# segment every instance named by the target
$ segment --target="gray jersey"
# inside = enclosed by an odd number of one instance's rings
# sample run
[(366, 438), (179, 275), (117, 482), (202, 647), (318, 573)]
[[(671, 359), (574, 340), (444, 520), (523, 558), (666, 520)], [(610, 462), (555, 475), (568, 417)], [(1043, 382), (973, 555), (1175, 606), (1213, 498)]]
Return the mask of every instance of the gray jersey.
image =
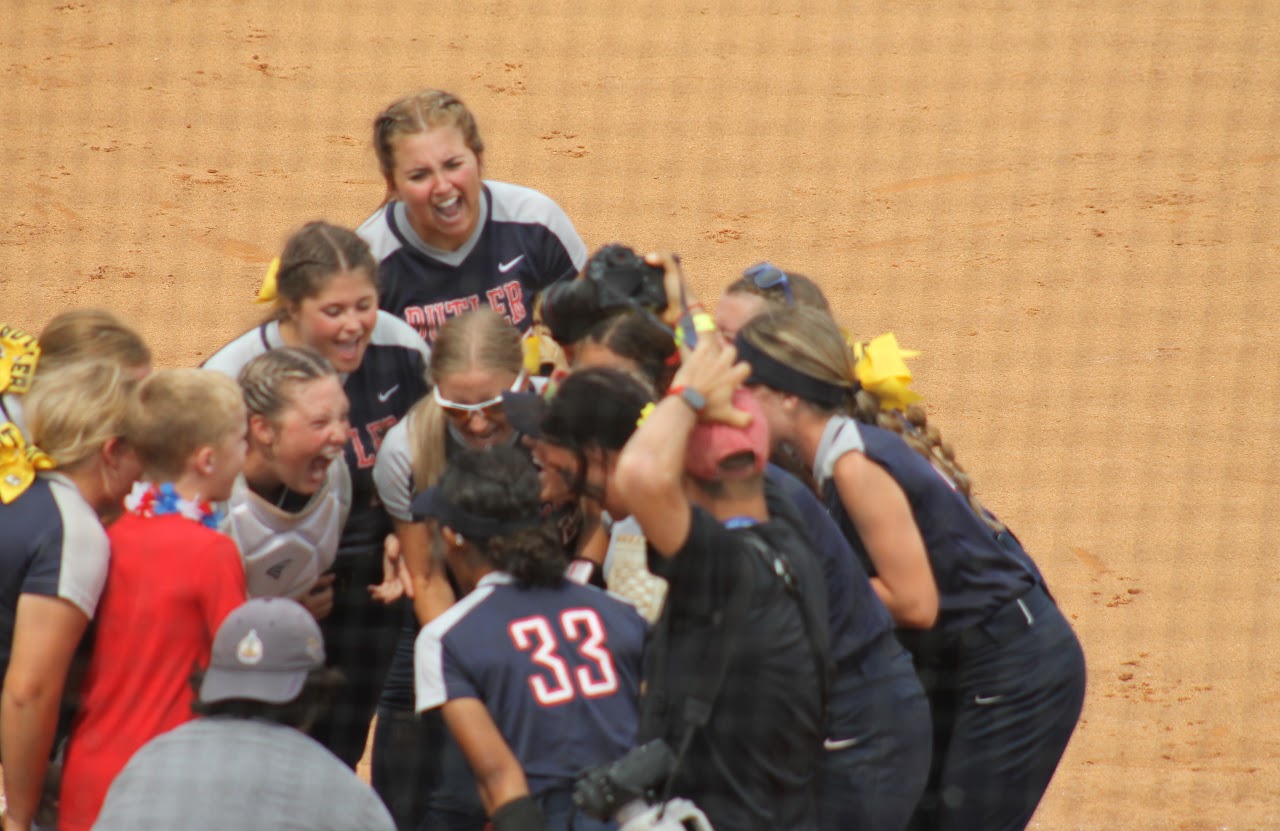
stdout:
[(277, 831), (394, 831), (393, 821), (375, 792), (323, 746), (297, 730), (270, 722), (224, 717), (202, 717), (153, 739), (139, 750), (112, 783), (94, 829), (98, 831), (136, 831), (140, 829), (185, 829), (189, 831)]

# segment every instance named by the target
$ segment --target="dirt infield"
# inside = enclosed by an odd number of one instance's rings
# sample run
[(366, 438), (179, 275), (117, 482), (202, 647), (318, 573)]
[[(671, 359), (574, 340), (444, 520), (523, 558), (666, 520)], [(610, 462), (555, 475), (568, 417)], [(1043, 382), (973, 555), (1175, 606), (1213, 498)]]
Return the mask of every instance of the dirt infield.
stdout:
[(916, 384), (986, 500), (1021, 534), (1077, 628), (1090, 660), (1090, 689), (1083, 722), (1033, 826), (1046, 829), (1269, 829), (1280, 824), (1280, 579), (1271, 561), (1280, 510), (1280, 336), (1264, 322), (1280, 307), (1280, 283), (1271, 272), (1278, 250), (1280, 29), (1271, 3), (963, 0), (951, 3), (747, 0), (379, 2), (211, 0), (140, 3), (12, 0), (0, 38), (0, 128), (4, 176), (0, 237), (1, 320), (34, 330), (67, 306), (108, 305), (141, 327), (164, 365), (196, 363), (259, 316), (251, 302), (264, 266), (292, 228), (316, 216), (356, 225), (384, 195), (368, 140), (372, 115), (401, 92), (433, 85), (459, 92), (481, 120), (488, 177), (538, 187), (561, 203), (591, 247), (613, 240), (680, 250), (693, 281), (708, 299), (741, 268), (763, 258), (820, 279), (849, 327), (866, 336), (893, 329), (905, 345), (921, 349)]

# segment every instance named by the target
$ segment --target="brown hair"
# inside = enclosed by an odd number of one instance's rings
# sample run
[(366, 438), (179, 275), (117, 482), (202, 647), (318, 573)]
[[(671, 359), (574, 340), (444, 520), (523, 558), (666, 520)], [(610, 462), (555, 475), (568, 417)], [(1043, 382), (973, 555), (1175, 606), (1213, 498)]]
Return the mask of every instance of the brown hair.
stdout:
[[(911, 448), (934, 464), (968, 500), (974, 511), (994, 530), (1003, 531), (1005, 527), (983, 508), (973, 493), (970, 477), (956, 460), (954, 449), (943, 441), (938, 427), (928, 424), (925, 408), (912, 404), (905, 413), (883, 409), (875, 396), (855, 385), (854, 358), (845, 337), (831, 317), (818, 311), (797, 306), (793, 308), (780, 308), (755, 318), (742, 329), (739, 336), (769, 356), (808, 376), (833, 384), (846, 385), (850, 388), (849, 400), (839, 410), (847, 412), (859, 421), (898, 433)], [(807, 400), (807, 405), (820, 412), (833, 412)]]
[(349, 271), (365, 272), (376, 291), (378, 287), (378, 265), (365, 241), (349, 229), (323, 221), (314, 221), (306, 224), (292, 234), (285, 244), (276, 278), (277, 288), (277, 303), (273, 318), (282, 319), (286, 316), (288, 307), (319, 294), (334, 275)]
[(172, 481), (182, 474), (191, 455), (201, 448), (219, 444), (237, 429), (243, 430), (247, 418), (240, 386), (222, 373), (199, 369), (177, 368), (159, 370), (140, 383), (128, 409), (124, 433), (126, 440), (136, 451), (147, 477), (157, 482)]
[(587, 331), (582, 341), (601, 345), (620, 357), (636, 364), (646, 381), (657, 395), (664, 395), (679, 364), (672, 362), (677, 350), (673, 337), (645, 316), (634, 310), (626, 310), (598, 322)]
[[(479, 308), (447, 321), (440, 329), (431, 351), (429, 371), (433, 386), (449, 375), (475, 368), (490, 369), (518, 375), (523, 368), (523, 355), (519, 331), (500, 314), (489, 308)], [(414, 492), (422, 491), (434, 484), (445, 467), (446, 417), (433, 395), (427, 395), (416, 404), (406, 418), (413, 418), (409, 431), (409, 443), (412, 461)]]
[(474, 117), (464, 103), (453, 94), (437, 89), (424, 89), (398, 99), (379, 114), (374, 121), (373, 144), (380, 168), (385, 178), (390, 181), (395, 167), (394, 142), (399, 136), (418, 134), (443, 126), (453, 126), (459, 130), (467, 147), (482, 161), (484, 146)]
[(32, 442), (53, 459), (58, 469), (73, 468), (98, 452), (107, 441), (124, 433), (129, 406), (136, 384), (123, 366), (116, 360), (97, 360), (85, 358), (74, 362), (43, 369), (40, 382), (27, 395), (24, 410)]
[(138, 333), (118, 319), (112, 312), (97, 307), (62, 312), (49, 321), (37, 339), (41, 350), (37, 373), (85, 359), (98, 359), (114, 361), (126, 369), (150, 365), (152, 361), (151, 351)]

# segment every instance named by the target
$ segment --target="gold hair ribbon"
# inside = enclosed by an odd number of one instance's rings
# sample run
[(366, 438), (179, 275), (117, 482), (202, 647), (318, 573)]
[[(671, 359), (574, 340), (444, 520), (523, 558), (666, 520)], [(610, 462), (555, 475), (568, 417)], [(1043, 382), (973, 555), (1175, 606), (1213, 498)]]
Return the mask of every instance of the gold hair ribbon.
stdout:
[(262, 304), (274, 302), (277, 298), (277, 280), (281, 264), (281, 258), (275, 257), (271, 261), (264, 276), (263, 281), (255, 301)]
[(905, 359), (917, 357), (921, 354), (914, 350), (901, 350), (893, 332), (881, 335), (864, 344), (855, 343), (855, 374), (861, 386), (876, 397), (885, 409), (905, 410), (908, 405), (921, 400), (921, 396), (909, 388), (912, 378)]
[(2, 325), (0, 329), (0, 392), (25, 393), (29, 390), (40, 354), (40, 348), (35, 337), (8, 325)]
[(37, 471), (54, 469), (55, 463), (53, 459), (33, 445), (28, 446), (17, 425), (11, 422), (4, 422), (0, 427), (0, 503), (9, 504), (27, 490), (34, 480)]

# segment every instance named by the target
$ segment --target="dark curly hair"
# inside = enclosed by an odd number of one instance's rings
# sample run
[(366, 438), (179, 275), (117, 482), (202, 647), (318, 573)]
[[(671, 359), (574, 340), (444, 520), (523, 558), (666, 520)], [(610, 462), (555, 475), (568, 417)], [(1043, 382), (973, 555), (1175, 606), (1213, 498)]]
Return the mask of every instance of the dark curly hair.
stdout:
[[(542, 516), (540, 496), (541, 488), (538, 470), (526, 453), (512, 447), (462, 451), (451, 458), (437, 485), (452, 504), (466, 513), (499, 521), (518, 521)], [(499, 536), (470, 540), (471, 545), (482, 559), (496, 569), (509, 573), (519, 585), (554, 587), (562, 581), (568, 559), (554, 521), (545, 518), (535, 526)]]

